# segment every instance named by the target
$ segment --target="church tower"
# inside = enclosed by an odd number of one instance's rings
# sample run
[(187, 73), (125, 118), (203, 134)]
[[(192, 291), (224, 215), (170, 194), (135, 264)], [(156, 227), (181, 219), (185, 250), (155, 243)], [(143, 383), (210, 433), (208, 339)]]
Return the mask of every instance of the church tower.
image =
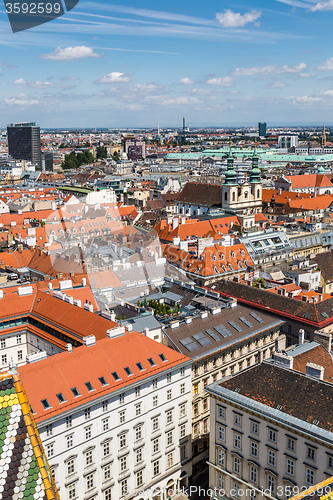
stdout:
[(252, 167), (250, 171), (249, 183), (251, 187), (252, 208), (257, 214), (262, 208), (262, 187), (261, 172), (259, 168), (259, 156), (256, 149), (256, 145), (255, 143), (254, 152), (252, 159)]
[(231, 144), (231, 139), (230, 141), (229, 154), (227, 158), (227, 169), (225, 175), (225, 180), (222, 186), (222, 206), (224, 209), (229, 208), (234, 208), (237, 206), (238, 196), (238, 190), (237, 175), (234, 169), (234, 157), (232, 153)]

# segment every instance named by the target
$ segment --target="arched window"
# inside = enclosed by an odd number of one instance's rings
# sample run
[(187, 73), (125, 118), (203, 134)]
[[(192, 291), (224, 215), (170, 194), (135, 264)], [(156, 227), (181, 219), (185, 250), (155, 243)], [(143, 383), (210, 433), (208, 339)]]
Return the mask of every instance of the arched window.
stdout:
[(224, 199), (226, 201), (228, 201), (228, 194), (229, 193), (225, 192)]
[(236, 199), (235, 193), (234, 191), (232, 194), (232, 201), (235, 202), (235, 197)]
[(244, 198), (247, 199), (248, 197), (248, 193), (246, 190), (244, 193)]
[(260, 198), (260, 189), (257, 189), (257, 198)]

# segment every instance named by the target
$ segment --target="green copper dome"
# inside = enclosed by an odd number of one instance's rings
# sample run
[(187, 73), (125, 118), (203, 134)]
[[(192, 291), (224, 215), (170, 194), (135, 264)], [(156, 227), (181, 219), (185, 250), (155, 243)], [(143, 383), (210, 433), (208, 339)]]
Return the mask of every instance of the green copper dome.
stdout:
[(326, 172), (323, 166), (319, 166), (319, 168), (317, 170), (317, 174), (325, 174)]
[(256, 146), (254, 149), (254, 153), (252, 157), (252, 167), (250, 171), (250, 174), (249, 183), (261, 183), (261, 171), (259, 168), (259, 155), (258, 157), (256, 150)]
[(225, 174), (225, 180), (224, 184), (229, 185), (237, 185), (237, 178), (236, 180), (237, 175), (236, 171), (234, 169), (234, 158), (231, 151), (231, 147), (230, 146), (229, 155), (227, 158), (227, 170)]

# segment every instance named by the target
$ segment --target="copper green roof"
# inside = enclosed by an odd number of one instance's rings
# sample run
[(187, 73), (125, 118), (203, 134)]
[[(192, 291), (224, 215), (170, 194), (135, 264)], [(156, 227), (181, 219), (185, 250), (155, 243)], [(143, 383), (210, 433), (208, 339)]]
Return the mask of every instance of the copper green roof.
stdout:
[(18, 375), (13, 373), (0, 374), (0, 498), (11, 500), (59, 500), (59, 496), (48, 465), (28, 400)]

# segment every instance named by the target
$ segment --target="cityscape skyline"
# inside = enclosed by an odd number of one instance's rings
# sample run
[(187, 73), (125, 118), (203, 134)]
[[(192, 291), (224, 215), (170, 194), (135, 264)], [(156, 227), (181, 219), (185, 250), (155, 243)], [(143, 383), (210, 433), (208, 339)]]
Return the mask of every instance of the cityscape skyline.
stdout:
[(186, 116), (188, 126), (217, 126), (245, 124), (255, 124), (259, 121), (280, 124), (332, 123), (330, 113), (333, 103), (333, 59), (330, 47), (330, 17), (333, 1), (274, 0), (269, 6), (261, 0), (240, 3), (212, 1), (208, 5), (168, 2), (167, 7), (158, 7), (149, 0), (139, 6), (130, 1), (123, 5), (87, 2), (81, 2), (68, 14), (47, 24), (19, 33), (12, 34), (5, 10), (1, 8), (0, 43), (6, 48), (1, 59), (1, 76), (2, 82), (0, 100), (4, 122), (36, 120), (42, 127), (62, 127), (68, 124), (72, 127), (148, 127), (158, 123), (162, 126), (177, 126), (182, 116)]

